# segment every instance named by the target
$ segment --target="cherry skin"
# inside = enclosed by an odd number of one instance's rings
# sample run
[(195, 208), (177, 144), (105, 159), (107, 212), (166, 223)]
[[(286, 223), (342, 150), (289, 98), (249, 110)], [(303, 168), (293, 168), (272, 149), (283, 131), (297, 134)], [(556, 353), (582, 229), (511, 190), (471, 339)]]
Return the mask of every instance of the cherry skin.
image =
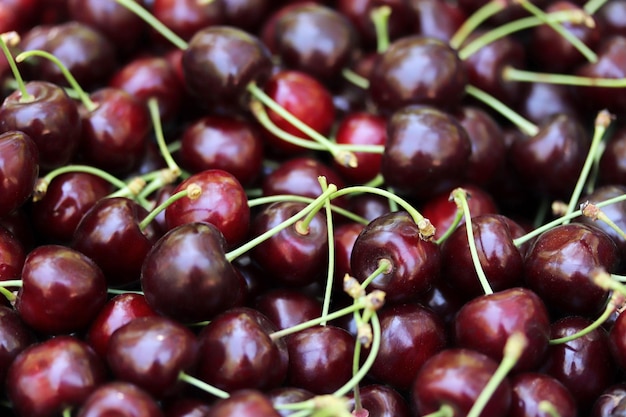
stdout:
[(515, 366), (515, 371), (528, 371), (538, 369), (545, 357), (548, 350), (548, 343), (550, 336), (550, 320), (547, 309), (542, 300), (531, 291), (525, 288), (513, 288), (475, 298), (464, 305), (458, 312), (455, 319), (455, 346), (475, 350), (484, 354), (499, 362), (502, 358), (504, 347), (508, 339), (513, 333), (520, 332), (527, 338), (528, 342)]
[(622, 383), (617, 383), (606, 389), (597, 399), (594, 404), (589, 417), (609, 417), (623, 415), (626, 410), (626, 385)]
[(386, 301), (392, 303), (398, 303), (410, 301), (420, 294), (425, 293), (437, 279), (440, 269), (440, 250), (436, 244), (422, 239), (417, 226), (408, 214), (404, 212), (395, 212), (380, 217), (368, 224), (356, 240), (352, 251), (351, 262), (351, 269), (356, 279), (362, 282), (378, 269), (382, 260), (390, 262), (390, 270), (380, 274), (372, 280), (368, 288), (381, 290), (386, 293)]
[(32, 193), (37, 179), (39, 170), (38, 161), (38, 151), (35, 143), (27, 134), (17, 131), (11, 131), (0, 134), (0, 193), (3, 197), (0, 201), (0, 217), (4, 217), (22, 205)]
[(173, 193), (185, 190), (189, 184), (197, 184), (203, 192), (197, 199), (184, 198), (177, 200), (167, 207), (165, 211), (165, 219), (169, 230), (181, 225), (194, 222), (207, 222), (216, 226), (224, 236), (229, 245), (233, 246), (239, 243), (247, 236), (249, 229), (250, 210), (248, 206), (246, 193), (241, 184), (231, 173), (218, 169), (209, 169), (193, 175), (182, 182), (174, 189)]
[(31, 345), (35, 343), (35, 336), (31, 331), (23, 322), (15, 310), (6, 306), (0, 306), (0, 386), (5, 387), (6, 380), (8, 369), (16, 357), (20, 353)]
[(97, 202), (112, 192), (112, 188), (110, 184), (101, 178), (88, 173), (76, 172), (71, 172), (58, 175), (49, 185), (44, 196), (39, 200), (33, 203), (31, 210), (31, 217), (37, 233), (49, 241), (66, 243), (71, 241), (76, 227), (85, 213)]
[(369, 221), (371, 221), (391, 211), (390, 200), (382, 196), (368, 193), (358, 194), (350, 196), (348, 202), (350, 211), (359, 216)]
[(384, 308), (379, 314), (381, 329), (381, 343), (379, 352), (370, 371), (372, 377), (399, 390), (405, 391), (410, 388), (417, 373), (426, 361), (446, 347), (447, 341), (444, 324), (433, 312), (426, 308), (417, 304), (406, 304)]
[(600, 158), (598, 178), (599, 183), (605, 185), (626, 185), (626, 129), (618, 127), (607, 141), (605, 149)]
[[(115, 381), (104, 384), (99, 387), (89, 395), (78, 411), (77, 417), (100, 417), (106, 415), (154, 417), (163, 417), (164, 415), (155, 399), (146, 392), (135, 385), (125, 382)], [(123, 402), (119, 400), (123, 398)]]
[(445, 42), (438, 39), (416, 35), (403, 37), (393, 42), (386, 51), (379, 56), (374, 65), (370, 78), (369, 94), (372, 99), (379, 108), (389, 111), (397, 110), (406, 105), (419, 104), (435, 106), (441, 108), (453, 108), (459, 104), (465, 93), (464, 89), (467, 83), (467, 75), (464, 67), (456, 52)]
[(39, 163), (42, 170), (50, 170), (67, 164), (74, 158), (79, 145), (81, 133), (81, 123), (78, 108), (74, 100), (70, 99), (62, 88), (52, 83), (41, 81), (33, 81), (25, 84), (26, 91), (30, 94), (30, 99), (24, 99), (21, 90), (17, 90), (5, 98), (0, 109), (0, 131), (19, 130), (30, 136), (37, 145), (39, 152)]
[(596, 285), (589, 279), (590, 272), (597, 267), (611, 272), (617, 265), (617, 247), (608, 235), (596, 228), (581, 224), (573, 224), (558, 226), (545, 232), (534, 241), (527, 254), (524, 264), (525, 281), (529, 288), (539, 295), (550, 309), (563, 313), (587, 315), (597, 314), (603, 307), (607, 297), (607, 292)]
[(0, 21), (0, 33), (12, 31), (22, 32), (32, 26), (36, 22), (37, 16), (37, 0), (10, 0), (2, 3), (0, 10), (3, 17)]
[(322, 305), (319, 300), (304, 292), (297, 289), (279, 288), (273, 288), (262, 293), (254, 300), (254, 307), (271, 321), (276, 326), (277, 330), (288, 328), (318, 317), (322, 315)]
[(626, 316), (622, 317), (621, 313), (611, 328), (609, 334), (610, 346), (613, 357), (618, 364), (622, 369), (626, 369)]
[[(484, 355), (475, 351), (464, 349), (446, 349), (429, 359), (422, 367), (416, 377), (410, 393), (412, 405), (419, 415), (423, 415), (437, 411), (443, 405), (450, 405), (455, 411), (455, 416), (466, 415), (498, 366), (496, 362)], [(480, 416), (492, 416), (507, 415), (511, 400), (511, 387), (509, 381), (505, 379), (498, 387), (493, 395), (486, 405)]]
[(237, 391), (232, 393), (229, 398), (218, 400), (210, 409), (206, 417), (280, 417), (280, 414), (274, 409), (272, 404), (268, 397), (260, 391), (247, 389)]
[(382, 158), (381, 172), (387, 184), (399, 192), (424, 198), (436, 194), (443, 185), (448, 190), (451, 181), (456, 183), (464, 175), (471, 153), (471, 143), (465, 130), (454, 117), (434, 107), (424, 106), (407, 106), (395, 112), (388, 121), (388, 138)]
[(274, 6), (274, 3), (269, 0), (222, 0), (224, 5), (226, 20), (231, 25), (239, 27), (249, 32), (254, 33), (265, 20), (268, 14)]
[(20, 277), (26, 256), (24, 247), (16, 237), (4, 227), (0, 225), (0, 281), (17, 279)]
[(159, 316), (138, 317), (118, 329), (111, 335), (107, 349), (106, 359), (110, 369), (117, 379), (135, 384), (157, 398), (163, 398), (174, 394), (181, 388), (182, 383), (179, 379), (180, 372), (189, 372), (193, 370), (198, 358), (198, 343), (195, 335), (188, 329), (178, 322)]
[(522, 417), (539, 416), (545, 413), (539, 409), (539, 404), (543, 401), (548, 401), (554, 408), (558, 416), (563, 417), (577, 417), (577, 411), (576, 404), (572, 395), (567, 388), (554, 378), (546, 374), (529, 372), (515, 375), (511, 378), (512, 394), (511, 408), (507, 417)]
[(274, 341), (270, 338), (270, 334), (277, 330), (267, 317), (255, 310), (243, 307), (228, 310), (212, 320), (199, 334), (200, 347), (198, 369), (197, 375), (202, 380), (212, 385), (229, 392), (242, 389), (254, 389), (265, 390), (277, 387), (283, 382), (287, 374), (288, 354), (285, 340), (281, 339)]
[(106, 302), (106, 281), (102, 272), (92, 260), (78, 251), (60, 245), (44, 245), (36, 248), (27, 255), (21, 275), (23, 283), (17, 295), (15, 307), (24, 321), (34, 330), (47, 334), (56, 334), (69, 333), (86, 328)]
[(435, 0), (411, 0), (409, 2), (417, 15), (416, 30), (415, 32), (423, 36), (439, 39), (443, 41), (448, 42), (467, 18), (464, 12), (455, 5)]
[[(285, 285), (294, 286), (302, 286), (310, 284), (320, 279), (327, 272), (328, 256), (328, 235), (325, 218), (321, 212), (316, 212), (306, 231), (301, 231), (298, 227), (298, 223), (282, 230), (252, 249), (251, 256), (272, 279)], [(251, 229), (251, 236), (258, 236), (297, 214), (307, 206), (303, 203), (286, 201), (274, 203), (266, 207), (255, 217)]]
[(184, 397), (176, 399), (173, 401), (163, 405), (163, 409), (166, 417), (207, 417), (210, 409), (210, 406), (205, 402), (199, 399)]
[(94, 319), (90, 325), (86, 336), (86, 340), (93, 349), (101, 358), (105, 358), (110, 337), (116, 330), (136, 318), (148, 316), (156, 316), (157, 314), (148, 304), (143, 295), (134, 293), (118, 294), (106, 303)]
[[(7, 378), (8, 396), (18, 415), (36, 417), (51, 417), (61, 414), (65, 408), (82, 404), (87, 398), (98, 386), (105, 381), (105, 369), (100, 360), (87, 344), (74, 337), (68, 336), (59, 336), (31, 346), (20, 353), (10, 367)], [(34, 385), (37, 389), (33, 390)]]
[[(370, 417), (409, 417), (410, 415), (408, 404), (400, 393), (387, 385), (373, 384), (359, 388), (359, 393), (363, 410), (368, 412)], [(350, 408), (353, 408), (354, 400), (352, 393), (348, 395)], [(358, 411), (354, 410), (352, 415), (357, 415)]]
[[(219, 25), (225, 23), (224, 7), (221, 1), (204, 3), (191, 0), (178, 1), (168, 0), (154, 0), (152, 6), (151, 10), (154, 16), (179, 36), (185, 40), (189, 40), (200, 30), (210, 26)], [(154, 32), (155, 38), (162, 37)]]
[(364, 228), (365, 226), (359, 223), (354, 223), (350, 222), (341, 224), (334, 228), (334, 260), (335, 268), (334, 275), (336, 288), (342, 288), (345, 275), (347, 274), (353, 276), (350, 265), (350, 260), (355, 241)]
[(289, 355), (289, 360), (287, 381), (290, 385), (308, 390), (316, 394), (326, 394), (331, 393), (339, 388), (352, 377), (352, 360), (355, 342), (354, 337), (341, 328), (330, 325), (307, 328), (286, 338)]
[(158, 240), (144, 259), (141, 274), (141, 284), (148, 304), (159, 313), (187, 323), (208, 320), (233, 305), (243, 284), (235, 269), (225, 258), (226, 241), (217, 228), (209, 223), (188, 223), (171, 230)]
[[(308, 400), (314, 397), (314, 394), (307, 390), (293, 387), (281, 387), (270, 390), (266, 393), (275, 408), (280, 405), (296, 403)], [(287, 417), (294, 412), (293, 411), (284, 409), (277, 409), (278, 413), (283, 417)]]

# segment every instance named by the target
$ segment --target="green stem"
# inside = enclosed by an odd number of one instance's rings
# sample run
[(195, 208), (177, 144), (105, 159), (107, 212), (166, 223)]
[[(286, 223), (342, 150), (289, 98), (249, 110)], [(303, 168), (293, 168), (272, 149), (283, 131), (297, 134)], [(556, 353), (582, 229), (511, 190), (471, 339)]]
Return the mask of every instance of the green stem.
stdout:
[(422, 417), (454, 417), (455, 413), (454, 408), (448, 404), (442, 404), (438, 410), (434, 412), (425, 415)]
[[(328, 239), (328, 261), (327, 276), (322, 311), (322, 316), (327, 316), (329, 312), (334, 279), (335, 252), (333, 219), (330, 201), (330, 199), (323, 200), (326, 214), (326, 220)], [(320, 177), (319, 180), (322, 191), (325, 192), (328, 190), (328, 185), (325, 177)], [(320, 325), (325, 326), (327, 322), (323, 321)]]
[(60, 70), (71, 87), (78, 95), (81, 102), (87, 110), (89, 112), (94, 111), (98, 106), (93, 102), (89, 96), (82, 88), (75, 78), (63, 63), (54, 55), (48, 52), (40, 50), (32, 50), (20, 53), (15, 59), (17, 62), (21, 62), (32, 56), (38, 56), (52, 61)]
[(13, 303), (16, 299), (16, 295), (5, 287), (0, 287), (0, 294), (4, 296), (10, 303)]
[(107, 291), (107, 293), (115, 295), (119, 295), (123, 294), (132, 293), (137, 294), (144, 295), (143, 291), (128, 290), (118, 289), (108, 288)]
[(229, 252), (225, 255), (227, 260), (231, 262), (235, 259), (266, 240), (270, 238), (280, 231), (296, 223), (310, 212), (323, 203), (323, 201), (333, 195), (333, 194), (337, 189), (334, 184), (330, 184), (327, 191), (322, 194), (298, 213), (290, 218), (284, 221), (260, 235), (237, 248)]
[(477, 99), (497, 111), (520, 129), (521, 131), (529, 136), (534, 136), (539, 132), (539, 128), (531, 122), (524, 118), (499, 100), (487, 93), (471, 85), (467, 85), (465, 90), (467, 94)]
[(361, 287), (364, 289), (377, 277), (381, 274), (385, 274), (391, 272), (393, 266), (392, 262), (385, 258), (381, 258), (378, 262), (378, 266), (376, 270), (375, 270), (361, 283)]
[(478, 27), (488, 19), (501, 11), (508, 6), (507, 1), (489, 1), (478, 9), (466, 19), (449, 41), (449, 44), (453, 49), (458, 50), (470, 34), (474, 32)]
[(153, 16), (150, 12), (145, 9), (133, 0), (114, 0), (118, 3), (122, 5), (127, 9), (135, 14), (175, 46), (181, 50), (186, 50), (189, 44), (170, 29)]
[(0, 281), (0, 287), (4, 288), (11, 287), (17, 287), (19, 288), (23, 286), (23, 281), (20, 279), (16, 279), (14, 280), (8, 280)]
[(584, 4), (583, 8), (589, 15), (593, 15), (603, 6), (607, 3), (607, 0), (589, 0)]
[(387, 5), (375, 7), (370, 13), (370, 16), (375, 28), (377, 44), (377, 53), (382, 54), (388, 49), (390, 43), (389, 34), (389, 17), (391, 13), (391, 7)]
[(19, 35), (15, 32), (8, 32), (6, 33), (0, 34), (0, 47), (8, 63), (14, 78), (17, 84), (17, 87), (21, 93), (20, 101), (21, 103), (34, 101), (34, 96), (28, 92), (20, 72), (18, 69), (12, 54), (9, 48), (9, 44), (13, 45), (19, 43)]
[(543, 73), (516, 69), (510, 66), (506, 66), (503, 70), (502, 75), (503, 79), (509, 81), (554, 84), (575, 86), (613, 88), (621, 88), (626, 87), (626, 78), (614, 79), (616, 78), (599, 78), (580, 76), (561, 74)]
[(454, 232), (461, 222), (463, 218), (464, 214), (462, 207), (457, 207), (455, 217), (453, 221), (446, 231), (440, 238), (436, 240), (436, 245), (440, 245), (448, 239), (450, 235)]
[(362, 89), (367, 90), (370, 84), (368, 79), (362, 76), (356, 72), (348, 68), (344, 68), (342, 71), (342, 76), (351, 83), (356, 86)]
[(539, 402), (538, 407), (539, 410), (544, 412), (547, 413), (548, 417), (561, 417), (561, 416), (558, 411), (554, 404), (546, 400), (543, 400)]
[(172, 195), (166, 200), (162, 203), (149, 212), (147, 216), (139, 223), (139, 229), (144, 231), (147, 227), (156, 217), (160, 213), (176, 201), (181, 199), (187, 197), (192, 200), (198, 199), (202, 192), (201, 187), (194, 183), (190, 183), (185, 189), (178, 192)]
[(218, 388), (208, 384), (188, 374), (183, 371), (181, 371), (179, 375), (179, 379), (204, 391), (221, 399), (225, 399), (230, 397), (229, 393), (226, 392)]
[(160, 152), (166, 163), (168, 168), (172, 171), (172, 175), (178, 177), (180, 174), (181, 170), (177, 163), (174, 160), (168, 148), (164, 137), (163, 132), (159, 108), (157, 99), (153, 97), (150, 97), (147, 103), (154, 129), (156, 139)]
[(63, 417), (71, 417), (72, 411), (72, 407), (70, 406), (65, 408), (64, 407), (62, 414)]

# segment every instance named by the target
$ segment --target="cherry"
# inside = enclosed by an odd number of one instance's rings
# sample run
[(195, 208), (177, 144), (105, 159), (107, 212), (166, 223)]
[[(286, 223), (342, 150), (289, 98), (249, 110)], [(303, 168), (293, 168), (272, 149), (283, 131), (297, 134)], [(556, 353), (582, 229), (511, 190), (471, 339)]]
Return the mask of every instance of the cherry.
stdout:
[(597, 25), (600, 30), (602, 35), (602, 39), (606, 39), (614, 35), (626, 36), (626, 29), (623, 18), (626, 12), (626, 5), (623, 1), (619, 0), (618, 1), (608, 2), (603, 5), (596, 13), (593, 18), (596, 19)]
[(615, 184), (626, 185), (626, 128), (617, 128), (607, 141), (605, 149), (600, 158), (598, 172), (598, 180), (600, 184), (611, 185)]
[(623, 415), (626, 410), (626, 386), (622, 383), (617, 383), (606, 389), (596, 400), (590, 413), (590, 417), (606, 417)]
[(528, 287), (540, 296), (551, 309), (561, 313), (570, 314), (593, 315), (600, 311), (607, 299), (607, 292), (591, 282), (589, 275), (594, 268), (602, 268), (611, 272), (617, 265), (617, 247), (608, 235), (594, 227), (573, 223), (555, 227), (538, 236), (529, 249), (524, 264), (524, 276)]
[(25, 133), (18, 131), (11, 131), (0, 134), (0, 193), (3, 197), (0, 201), (0, 217), (4, 217), (22, 205), (28, 198), (32, 194), (39, 170), (38, 161), (38, 152), (37, 147), (33, 140)]
[(138, 224), (148, 215), (148, 211), (132, 200), (123, 197), (103, 198), (87, 211), (76, 228), (71, 246), (92, 259), (102, 270), (110, 286), (117, 286), (130, 284), (139, 281), (142, 264), (148, 252), (161, 234), (157, 226), (150, 222), (144, 229)]
[[(614, 382), (617, 368), (610, 351), (609, 340), (607, 333), (603, 328), (597, 328), (587, 334), (565, 343), (550, 346), (546, 362), (542, 368), (543, 372), (556, 378), (569, 390), (575, 399), (579, 410), (586, 415), (584, 411), (588, 410), (599, 395)], [(580, 316), (567, 316), (557, 321), (552, 324), (551, 335), (552, 339), (573, 335), (591, 324), (590, 320)]]
[(60, 415), (62, 411), (69, 407), (78, 406), (84, 402), (87, 398), (105, 379), (105, 369), (96, 354), (90, 349), (88, 345), (75, 337), (67, 336), (59, 336), (31, 346), (20, 353), (9, 368), (7, 379), (7, 394), (18, 415), (37, 417), (49, 417)]
[(620, 313), (610, 330), (609, 336), (611, 352), (615, 360), (622, 369), (626, 369), (626, 316), (622, 317)]
[(250, 32), (255, 32), (267, 16), (273, 6), (274, 8), (274, 3), (269, 0), (222, 0), (224, 7), (224, 12), (227, 22), (232, 25), (239, 27)]
[(351, 195), (348, 200), (348, 207), (351, 212), (369, 221), (371, 221), (391, 211), (390, 202), (388, 198), (375, 194), (366, 193), (362, 194)]
[(256, 310), (241, 307), (229, 310), (214, 318), (199, 334), (200, 348), (198, 370), (198, 378), (212, 385), (229, 392), (242, 389), (254, 389), (265, 390), (278, 387), (284, 380), (287, 373), (288, 357), (287, 346), (283, 339), (272, 340), (269, 335), (278, 329), (266, 317)]
[(219, 400), (210, 409), (206, 417), (281, 417), (273, 407), (269, 398), (260, 391), (246, 389), (233, 392), (229, 398)]
[[(366, 410), (369, 417), (409, 417), (410, 415), (408, 404), (400, 393), (387, 385), (371, 384), (363, 387), (359, 388), (359, 393), (362, 410)], [(354, 395), (348, 395), (349, 400), (349, 404), (353, 409), (354, 399)], [(358, 415), (358, 410), (354, 409), (353, 415)]]
[(275, 288), (262, 293), (254, 300), (254, 308), (264, 315), (276, 326), (277, 330), (286, 329), (316, 318), (322, 314), (322, 305), (317, 299), (299, 289)]
[(439, 39), (446, 42), (450, 41), (453, 36), (467, 17), (463, 11), (455, 5), (435, 0), (410, 0), (409, 2), (417, 15), (416, 32), (423, 36)]
[(433, 107), (425, 106), (407, 106), (394, 113), (388, 123), (388, 138), (382, 158), (381, 171), (386, 183), (397, 191), (421, 197), (426, 197), (436, 194), (442, 186), (449, 187), (449, 182), (453, 180), (457, 181), (465, 173), (471, 153), (471, 143), (465, 130), (454, 117)]
[(252, 185), (261, 175), (263, 157), (263, 142), (259, 130), (254, 124), (247, 120), (228, 116), (220, 116), (216, 115), (203, 117), (191, 123), (182, 134), (180, 154), (181, 166), (193, 173), (211, 169), (219, 169), (230, 173), (244, 186)]
[(552, 410), (560, 417), (577, 417), (577, 410), (574, 398), (567, 388), (554, 378), (545, 374), (528, 372), (515, 375), (511, 378), (512, 396), (511, 406), (508, 417), (521, 417), (538, 416), (546, 413), (545, 406), (541, 403), (547, 403)]
[(381, 328), (381, 343), (380, 348), (370, 372), (372, 377), (399, 390), (403, 391), (410, 388), (417, 373), (426, 361), (446, 347), (447, 341), (443, 322), (432, 311), (418, 304), (405, 304), (381, 309), (379, 316)]
[(369, 94), (380, 110), (391, 111), (397, 110), (406, 105), (415, 104), (431, 105), (438, 107), (452, 108), (458, 105), (465, 94), (464, 90), (467, 82), (467, 75), (464, 67), (456, 52), (445, 42), (438, 39), (416, 35), (403, 37), (393, 42), (386, 51), (379, 56), (374, 65), (370, 78)]
[(534, 82), (530, 83), (524, 94), (521, 98), (518, 109), (521, 115), (533, 122), (539, 124), (543, 123), (550, 118), (558, 114), (564, 114), (579, 120), (584, 119), (581, 110), (581, 106), (577, 102), (572, 90), (567, 86), (546, 83)]
[[(276, 19), (273, 39), (269, 40), (275, 45), (275, 50), (284, 65), (289, 68), (305, 72), (324, 82), (336, 84), (342, 69), (348, 66), (351, 61), (353, 52), (357, 45), (357, 38), (355, 29), (347, 18), (336, 10), (315, 3), (305, 3), (289, 8)], [(311, 33), (316, 35), (316, 42), (311, 42)]]
[(11, 31), (21, 32), (26, 30), (35, 23), (37, 16), (36, 12), (37, 8), (37, 0), (8, 0), (0, 5), (0, 14), (2, 17), (0, 20), (0, 33), (5, 33)]
[(23, 322), (15, 310), (6, 306), (0, 306), (0, 386), (5, 387), (6, 380), (8, 369), (18, 354), (30, 346), (35, 343), (35, 338), (31, 331)]
[(181, 388), (182, 382), (179, 377), (180, 372), (190, 372), (195, 368), (198, 357), (198, 343), (195, 335), (188, 329), (178, 322), (160, 316), (147, 316), (136, 318), (114, 331), (109, 340), (106, 357), (110, 369), (117, 379), (135, 384), (157, 398), (161, 398), (173, 395)]
[[(431, 357), (422, 367), (416, 377), (410, 393), (412, 406), (421, 415), (436, 412), (444, 405), (452, 408), (451, 415), (466, 415), (469, 411), (480, 393), (498, 367), (497, 363), (488, 357), (478, 352), (466, 349), (446, 349)], [(497, 388), (495, 392), (480, 415), (485, 416), (507, 415), (511, 400), (511, 387), (508, 380), (504, 380)]]
[(354, 352), (355, 341), (353, 335), (338, 327), (327, 325), (307, 328), (290, 336), (286, 339), (289, 355), (289, 360), (287, 381), (290, 385), (308, 390), (317, 394), (328, 394), (338, 389), (348, 381), (352, 375), (352, 359)]
[(178, 398), (173, 401), (163, 405), (163, 409), (166, 417), (207, 417), (210, 409), (209, 405), (203, 401), (195, 398), (183, 397), (182, 398)]
[(548, 350), (548, 343), (550, 336), (550, 321), (547, 309), (542, 300), (531, 291), (525, 288), (513, 288), (475, 298), (464, 305), (458, 312), (455, 319), (455, 346), (475, 350), (484, 354), (497, 361), (502, 361), (504, 347), (508, 339), (513, 333), (520, 332), (527, 338), (528, 342), (513, 370), (520, 371), (528, 371), (538, 369), (545, 357)]
[(466, 301), (460, 292), (447, 285), (443, 280), (438, 280), (431, 288), (428, 292), (418, 297), (417, 301), (434, 312), (444, 323), (446, 327), (446, 332), (448, 340), (452, 341), (454, 336), (454, 320), (458, 311), (459, 311)]
[(339, 225), (333, 230), (334, 242), (334, 263), (335, 269), (334, 276), (336, 285), (341, 288), (343, 284), (343, 279), (346, 274), (353, 276), (350, 265), (350, 260), (355, 241), (364, 228), (365, 226), (359, 223), (348, 222)]
[(439, 248), (434, 242), (423, 240), (420, 236), (418, 227), (408, 214), (404, 212), (394, 212), (382, 216), (368, 224), (355, 241), (351, 258), (351, 269), (355, 278), (362, 282), (381, 267), (381, 263), (388, 263), (388, 267), (380, 273), (375, 276), (369, 285), (373, 289), (385, 291), (387, 302), (396, 303), (411, 301), (417, 296), (426, 292), (437, 279), (440, 269), (440, 253)]
[(143, 295), (135, 293), (124, 293), (114, 297), (105, 304), (90, 325), (86, 336), (86, 340), (93, 349), (101, 358), (105, 358), (110, 337), (115, 331), (135, 318), (158, 315), (147, 303)]
[[(296, 403), (308, 400), (314, 397), (314, 394), (307, 390), (293, 387), (281, 387), (270, 390), (266, 393), (275, 408), (279, 407), (282, 405)], [(283, 409), (277, 409), (278, 413), (283, 417), (287, 417), (293, 413), (293, 410)]]
[(22, 285), (18, 292), (15, 306), (24, 322), (37, 331), (48, 334), (56, 334), (69, 333), (86, 328), (106, 302), (106, 281), (102, 272), (92, 260), (78, 251), (59, 245), (43, 245), (32, 250), (26, 257), (21, 275)]
[(19, 130), (30, 136), (36, 144), (39, 151), (39, 163), (42, 170), (50, 170), (69, 163), (74, 158), (78, 148), (81, 134), (81, 123), (77, 105), (65, 92), (62, 88), (52, 83), (41, 81), (32, 81), (24, 85), (25, 91), (17, 90), (5, 98), (0, 110), (0, 131)]
[[(154, 16), (179, 36), (185, 40), (191, 39), (196, 33), (202, 29), (212, 26), (220, 25), (225, 23), (225, 7), (222, 1), (200, 2), (189, 0), (178, 1), (168, 0), (153, 0), (151, 10)], [(154, 38), (160, 38), (160, 35), (153, 31)]]
[(21, 274), (26, 255), (24, 247), (18, 239), (9, 231), (4, 227), (0, 225), (0, 281), (17, 279)]
[(33, 248), (35, 244), (35, 239), (31, 224), (31, 220), (25, 211), (25, 207), (14, 211), (3, 217), (0, 217), (0, 225), (10, 232), (18, 240), (25, 250), (29, 250)]
[(101, 385), (88, 396), (78, 411), (77, 417), (98, 417), (106, 415), (160, 417), (164, 415), (155, 399), (142, 389), (133, 384), (119, 381), (115, 381)]
[[(318, 280), (327, 272), (328, 256), (328, 235), (326, 222), (322, 213), (317, 212), (303, 230), (296, 224), (280, 231), (252, 249), (251, 256), (272, 279), (280, 283), (291, 286), (305, 286)], [(254, 219), (251, 228), (251, 236), (259, 236), (301, 211), (306, 205), (302, 203), (285, 201), (274, 203), (265, 207)]]
[(159, 313), (184, 322), (192, 322), (206, 320), (232, 306), (236, 300), (238, 292), (242, 290), (242, 281), (231, 264), (225, 258), (226, 240), (216, 227), (208, 223), (189, 223), (170, 230), (155, 243), (143, 262), (141, 274), (141, 284), (148, 304)]

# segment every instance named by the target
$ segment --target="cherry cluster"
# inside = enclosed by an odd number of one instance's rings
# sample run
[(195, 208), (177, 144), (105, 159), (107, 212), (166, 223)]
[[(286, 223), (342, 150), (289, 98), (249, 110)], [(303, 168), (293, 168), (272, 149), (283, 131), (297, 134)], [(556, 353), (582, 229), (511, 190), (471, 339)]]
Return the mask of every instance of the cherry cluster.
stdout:
[(167, 417), (386, 416), (405, 417), (606, 417), (626, 414), (626, 268), (626, 32), (626, 0), (25, 0), (0, 1), (0, 320), (0, 413), (17, 417), (126, 416)]

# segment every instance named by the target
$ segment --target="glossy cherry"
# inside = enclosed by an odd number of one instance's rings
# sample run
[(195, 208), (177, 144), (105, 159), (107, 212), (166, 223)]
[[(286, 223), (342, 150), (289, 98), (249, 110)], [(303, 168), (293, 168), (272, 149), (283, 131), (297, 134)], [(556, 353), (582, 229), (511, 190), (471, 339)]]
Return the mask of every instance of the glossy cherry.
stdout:
[(115, 381), (101, 385), (89, 395), (78, 411), (77, 417), (99, 417), (107, 415), (155, 417), (163, 417), (164, 415), (159, 405), (155, 399), (145, 391), (133, 384), (119, 381)]
[(0, 135), (0, 193), (3, 197), (0, 201), (0, 217), (4, 217), (22, 205), (32, 193), (37, 179), (39, 170), (38, 161), (38, 151), (35, 142), (25, 133), (18, 131), (8, 131)]
[(618, 416), (626, 412), (626, 385), (623, 383), (616, 383), (605, 390), (596, 400), (590, 413), (590, 417), (605, 417)]
[(544, 401), (549, 403), (560, 417), (575, 417), (578, 415), (576, 405), (574, 398), (567, 388), (556, 379), (548, 375), (535, 372), (528, 372), (515, 375), (511, 378), (512, 395), (511, 408), (507, 417), (521, 417), (540, 416), (545, 412), (540, 409), (540, 403)]
[(365, 226), (359, 223), (348, 222), (340, 225), (334, 228), (334, 261), (335, 269), (334, 273), (335, 279), (335, 286), (336, 284), (338, 289), (343, 287), (343, 279), (346, 274), (352, 275), (350, 260), (355, 241), (364, 228)]
[(267, 396), (260, 391), (256, 390), (241, 390), (233, 392), (229, 398), (220, 400), (215, 403), (209, 411), (206, 417), (280, 417), (280, 415), (273, 407), (271, 402)]
[[(189, 40), (200, 30), (210, 26), (220, 25), (225, 23), (224, 5), (222, 1), (200, 2), (189, 0), (180, 1), (166, 0), (154, 0), (151, 9), (154, 16), (179, 36), (185, 40)], [(155, 38), (161, 36), (152, 31)]]
[(415, 28), (417, 33), (427, 37), (439, 39), (448, 42), (467, 18), (464, 12), (454, 4), (432, 0), (412, 0), (408, 2), (414, 10), (417, 17)]
[(26, 253), (23, 245), (13, 234), (4, 227), (0, 225), (0, 281), (19, 279), (25, 259)]
[[(387, 385), (375, 384), (371, 384), (359, 388), (359, 393), (362, 406), (362, 410), (366, 410), (369, 417), (410, 417), (409, 407), (405, 398), (397, 391)], [(348, 395), (350, 408), (354, 409), (354, 394)], [(353, 415), (357, 415), (355, 410), (353, 410)]]
[(283, 288), (273, 288), (262, 293), (254, 300), (254, 307), (271, 321), (276, 326), (277, 330), (288, 328), (318, 317), (322, 315), (322, 305), (319, 300), (304, 292), (297, 289)]
[(32, 332), (23, 322), (16, 311), (9, 307), (5, 306), (0, 306), (0, 384), (4, 389), (9, 366), (13, 363), (16, 356), (31, 345), (35, 343), (36, 339)]
[(599, 165), (598, 180), (601, 184), (610, 185), (626, 185), (626, 129), (618, 127), (607, 140), (605, 149), (600, 158)]

